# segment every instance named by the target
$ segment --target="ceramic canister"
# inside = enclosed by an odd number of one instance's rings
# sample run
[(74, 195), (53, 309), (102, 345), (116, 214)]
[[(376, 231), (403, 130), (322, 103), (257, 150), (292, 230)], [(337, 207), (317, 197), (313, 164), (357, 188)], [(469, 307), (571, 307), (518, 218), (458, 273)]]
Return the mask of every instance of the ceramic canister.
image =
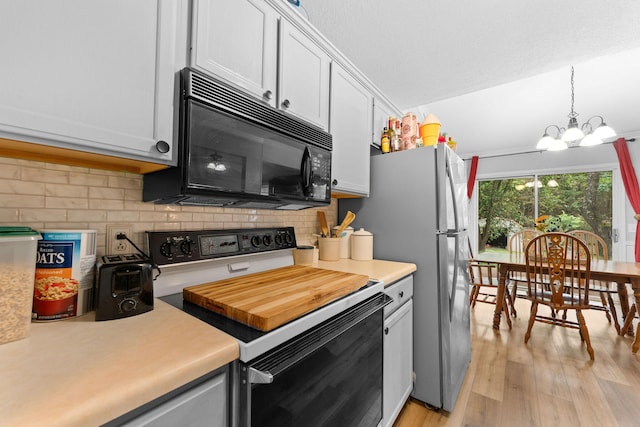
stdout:
[[(344, 235), (340, 237), (340, 245), (339, 258), (350, 258), (350, 237), (354, 230), (352, 227), (348, 226), (342, 231)], [(339, 228), (339, 226), (334, 226), (333, 230), (334, 234)]]
[(360, 260), (367, 261), (373, 259), (373, 234), (367, 231), (362, 228), (358, 229), (360, 230), (354, 232), (351, 236), (351, 258), (355, 260)]

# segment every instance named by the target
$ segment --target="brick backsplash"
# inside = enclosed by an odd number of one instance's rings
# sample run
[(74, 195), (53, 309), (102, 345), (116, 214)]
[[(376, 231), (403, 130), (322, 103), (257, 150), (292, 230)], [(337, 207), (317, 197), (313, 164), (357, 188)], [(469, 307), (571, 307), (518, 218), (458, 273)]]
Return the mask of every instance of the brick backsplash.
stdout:
[(330, 226), (335, 225), (337, 213), (337, 199), (332, 199), (330, 206), (299, 211), (282, 211), (189, 206), (168, 206), (142, 202), (142, 175), (0, 157), (0, 226), (23, 225), (37, 229), (97, 229), (97, 252), (99, 256), (105, 253), (106, 224), (131, 224), (133, 236), (128, 236), (137, 244), (143, 248), (145, 230), (192, 230), (294, 226), (298, 244), (310, 244), (315, 242), (314, 233), (318, 233), (317, 210), (325, 211)]

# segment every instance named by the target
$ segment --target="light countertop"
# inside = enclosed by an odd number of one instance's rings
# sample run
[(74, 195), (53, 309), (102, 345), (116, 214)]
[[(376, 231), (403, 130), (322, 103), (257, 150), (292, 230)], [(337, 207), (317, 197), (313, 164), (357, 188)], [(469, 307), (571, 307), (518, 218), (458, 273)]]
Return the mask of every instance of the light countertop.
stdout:
[(407, 275), (411, 274), (416, 271), (416, 265), (412, 263), (397, 262), (381, 260), (363, 261), (348, 259), (341, 259), (337, 261), (327, 261), (315, 260), (312, 266), (320, 268), (365, 275), (369, 276), (372, 279), (381, 280), (387, 286)]
[(238, 344), (234, 338), (157, 299), (152, 311), (128, 318), (95, 322), (95, 311), (73, 319), (47, 323), (32, 323), (29, 337), (0, 346), (0, 426), (90, 426), (103, 424), (181, 386), (237, 359), (239, 355)]
[[(94, 312), (72, 319), (46, 323), (32, 323), (30, 334), (26, 339), (0, 345), (0, 426), (89, 426), (103, 424), (231, 362), (239, 357), (238, 345), (234, 338), (155, 298), (154, 311), (124, 319), (96, 322)], [(366, 275), (388, 285), (417, 270), (415, 264), (379, 260), (363, 261), (344, 259), (337, 261), (319, 261), (315, 258), (314, 267)]]

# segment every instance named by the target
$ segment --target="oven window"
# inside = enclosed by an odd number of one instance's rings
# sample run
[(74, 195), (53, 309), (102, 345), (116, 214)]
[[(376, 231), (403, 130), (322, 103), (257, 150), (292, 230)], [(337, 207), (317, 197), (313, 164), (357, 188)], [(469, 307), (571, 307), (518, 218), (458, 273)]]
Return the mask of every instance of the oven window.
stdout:
[(262, 195), (267, 196), (280, 193), (304, 198), (301, 174), (301, 166), (306, 145), (294, 139), (261, 126), (222, 113), (190, 100), (188, 106), (189, 121), (188, 148), (189, 186)]
[(323, 346), (291, 368), (277, 375), (271, 384), (253, 384), (251, 391), (251, 426), (303, 426), (307, 427), (318, 426), (378, 426), (382, 416), (382, 352), (383, 338), (382, 334), (383, 310), (378, 310)]

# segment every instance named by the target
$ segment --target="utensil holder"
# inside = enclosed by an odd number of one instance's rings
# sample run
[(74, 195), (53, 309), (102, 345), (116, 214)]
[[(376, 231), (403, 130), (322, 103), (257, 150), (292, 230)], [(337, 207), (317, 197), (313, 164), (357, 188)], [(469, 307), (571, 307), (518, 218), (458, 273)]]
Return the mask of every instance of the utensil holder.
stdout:
[(320, 237), (318, 240), (319, 246), (319, 259), (326, 261), (336, 261), (340, 259), (340, 248), (341, 238), (330, 237), (324, 238)]

